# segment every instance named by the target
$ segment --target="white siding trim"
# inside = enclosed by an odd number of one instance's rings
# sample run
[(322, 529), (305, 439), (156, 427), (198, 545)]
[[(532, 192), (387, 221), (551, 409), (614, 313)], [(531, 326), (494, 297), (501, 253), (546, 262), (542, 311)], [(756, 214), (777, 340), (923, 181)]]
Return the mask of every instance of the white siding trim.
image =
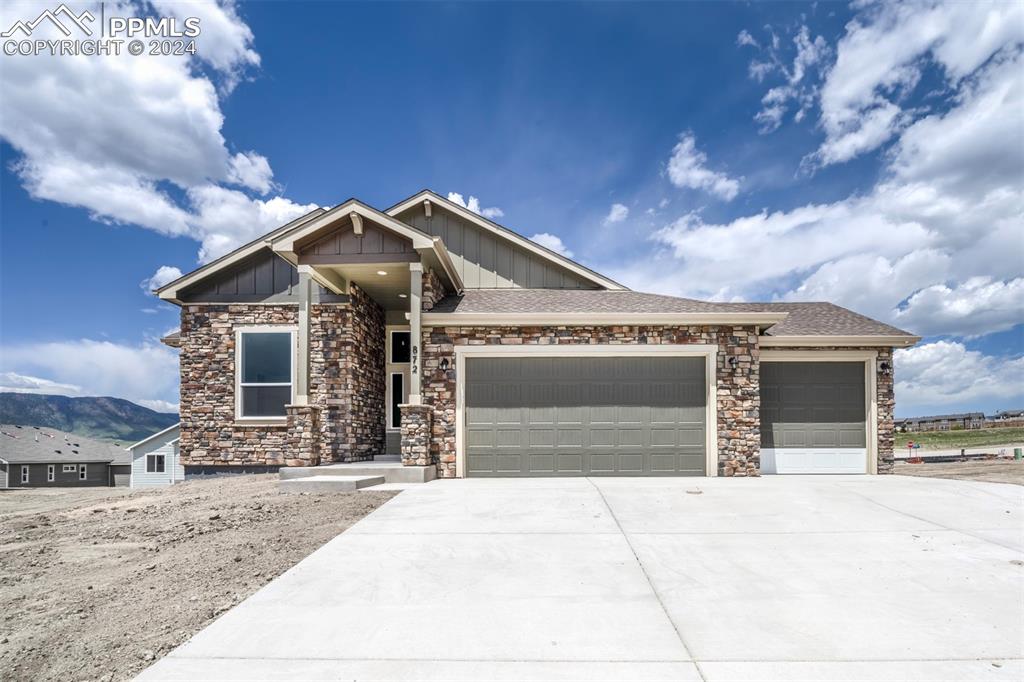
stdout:
[(718, 462), (717, 357), (719, 346), (711, 344), (617, 345), (608, 344), (548, 346), (543, 345), (509, 346), (486, 345), (482, 346), (455, 346), (456, 392), (456, 477), (465, 478), (465, 445), (464, 426), (466, 357), (505, 357), (516, 356), (543, 357), (569, 357), (577, 356), (597, 357), (646, 356), (663, 357), (704, 357), (706, 380), (706, 415), (705, 419), (706, 477), (717, 477)]

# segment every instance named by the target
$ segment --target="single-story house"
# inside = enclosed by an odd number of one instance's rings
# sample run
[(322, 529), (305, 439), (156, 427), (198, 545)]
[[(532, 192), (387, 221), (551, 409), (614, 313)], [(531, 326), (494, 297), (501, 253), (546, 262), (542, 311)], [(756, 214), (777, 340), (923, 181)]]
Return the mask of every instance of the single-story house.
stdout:
[(1004, 410), (998, 411), (992, 416), (987, 419), (986, 425), (990, 427), (1007, 427), (1020, 426), (1024, 425), (1024, 410), (1015, 409), (1013, 410)]
[(181, 463), (179, 453), (180, 424), (175, 424), (126, 448), (131, 458), (131, 488), (143, 487), (166, 486), (184, 480), (184, 468)]
[(919, 337), (830, 303), (720, 303), (637, 292), (427, 189), (381, 211), (355, 199), (311, 212), (156, 290), (160, 298), (181, 306), (181, 329), (165, 341), (181, 349), (180, 454), (186, 472), (251, 471), (369, 460), (396, 452), (407, 466), (436, 467), (438, 477), (747, 475), (761, 473), (890, 473), (893, 465), (893, 348), (912, 346)]
[(967, 430), (984, 428), (986, 419), (983, 412), (972, 412), (970, 413), (963, 413), (907, 418), (897, 422), (897, 430), (903, 432), (945, 431), (952, 430)]
[(1, 425), (0, 430), (0, 488), (48, 487), (128, 486), (130, 477), (130, 461), (127, 453), (119, 445), (49, 428), (19, 425)]

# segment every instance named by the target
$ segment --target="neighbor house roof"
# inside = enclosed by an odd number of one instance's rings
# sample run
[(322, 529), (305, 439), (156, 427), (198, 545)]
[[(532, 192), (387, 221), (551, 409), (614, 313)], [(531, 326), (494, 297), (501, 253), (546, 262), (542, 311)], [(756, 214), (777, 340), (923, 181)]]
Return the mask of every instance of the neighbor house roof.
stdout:
[(972, 412), (968, 413), (961, 413), (904, 418), (896, 421), (903, 422), (924, 422), (948, 420), (969, 419), (982, 419), (986, 416), (981, 412)]
[(152, 434), (133, 444), (126, 447), (125, 449), (130, 451), (149, 442), (162, 436), (166, 438), (166, 442), (171, 443), (178, 440), (178, 432), (180, 432), (180, 422), (173, 425), (153, 434)]
[(0, 430), (0, 459), (13, 464), (50, 463), (98, 463), (131, 464), (130, 453), (123, 450), (121, 446), (49, 428), (17, 425), (1, 425)]
[(850, 345), (867, 338), (882, 345), (909, 345), (916, 342), (919, 337), (830, 303), (723, 303), (628, 291), (529, 289), (466, 290), (462, 296), (450, 296), (443, 299), (425, 316), (424, 324), (462, 323), (491, 320), (491, 324), (529, 322), (531, 317), (544, 324), (570, 323), (585, 318), (629, 321), (636, 315), (638, 323), (654, 324), (662, 318), (684, 322), (690, 319), (694, 323), (735, 323), (756, 324), (766, 327), (767, 345), (777, 345), (779, 341), (817, 343), (827, 339), (839, 345)]

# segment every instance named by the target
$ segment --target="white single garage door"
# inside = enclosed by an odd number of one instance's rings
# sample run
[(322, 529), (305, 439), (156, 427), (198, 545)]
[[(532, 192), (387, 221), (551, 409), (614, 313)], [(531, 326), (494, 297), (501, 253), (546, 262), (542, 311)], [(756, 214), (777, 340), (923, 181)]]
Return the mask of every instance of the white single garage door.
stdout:
[(761, 472), (769, 474), (859, 474), (868, 472), (867, 449), (865, 366), (864, 362), (779, 362), (763, 361), (760, 368), (761, 404)]

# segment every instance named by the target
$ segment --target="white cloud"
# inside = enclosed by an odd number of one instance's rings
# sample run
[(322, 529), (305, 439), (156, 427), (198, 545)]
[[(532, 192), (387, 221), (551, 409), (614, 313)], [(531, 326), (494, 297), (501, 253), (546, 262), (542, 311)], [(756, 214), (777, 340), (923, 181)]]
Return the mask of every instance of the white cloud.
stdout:
[(995, 281), (990, 277), (980, 275), (952, 287), (942, 284), (931, 285), (913, 294), (905, 304), (896, 311), (893, 321), (915, 329), (917, 333), (926, 335), (945, 334), (968, 337), (1008, 330), (1019, 324), (1024, 324), (1024, 278), (1018, 278), (1008, 281)]
[(179, 403), (160, 400), (152, 400), (146, 399), (137, 401), (137, 404), (158, 412), (169, 413), (177, 413), (179, 410)]
[(573, 252), (569, 250), (558, 236), (548, 233), (539, 233), (534, 235), (529, 239), (547, 248), (568, 258), (573, 258)]
[(0, 381), (33, 392), (93, 396), (116, 396), (136, 402), (159, 400), (173, 405), (178, 400), (178, 358), (176, 352), (156, 342), (144, 342), (138, 346), (87, 339), (5, 346), (0, 354)]
[(696, 148), (696, 140), (692, 133), (687, 132), (680, 135), (679, 142), (675, 145), (667, 167), (668, 177), (674, 186), (702, 190), (729, 201), (736, 197), (739, 191), (739, 181), (723, 173), (710, 170), (706, 166), (708, 160), (707, 155)]
[(950, 405), (976, 405), (984, 401), (999, 401), (1006, 404), (1019, 402), (1024, 396), (1024, 357), (1008, 358), (989, 356), (977, 351), (968, 350), (961, 342), (939, 341), (907, 349), (897, 349), (894, 354), (896, 402), (904, 414), (924, 413)]
[(181, 277), (182, 273), (179, 268), (171, 266), (164, 265), (159, 267), (155, 273), (150, 277), (140, 282), (140, 287), (147, 293), (151, 293), (168, 283)]
[[(1019, 280), (1024, 274), (1020, 239), (1024, 222), (1024, 186), (1020, 181), (1024, 149), (1018, 113), (1024, 109), (1024, 56), (997, 57), (962, 85), (946, 113), (935, 113), (911, 123), (899, 134), (874, 189), (832, 203), (809, 204), (785, 211), (763, 212), (719, 223), (705, 221), (698, 212), (684, 215), (655, 233), (652, 238), (665, 249), (653, 268), (649, 256), (631, 265), (607, 268), (612, 276), (637, 288), (702, 298), (742, 299), (828, 300), (913, 331), (933, 335), (976, 335), (1007, 328), (1014, 321), (1013, 303), (1019, 299)], [(966, 306), (973, 297), (978, 305)]]
[(739, 46), (748, 46), (759, 47), (759, 44), (749, 31), (743, 28), (737, 36), (736, 43)]
[(623, 204), (617, 203), (613, 203), (607, 215), (604, 220), (605, 224), (609, 224), (621, 222), (627, 219), (629, 214), (629, 208)]
[[(805, 78), (812, 69), (817, 74), (831, 54), (831, 50), (822, 35), (812, 39), (808, 26), (802, 25), (792, 40), (795, 51), (791, 64), (787, 64), (781, 50), (778, 36), (772, 34), (772, 41), (762, 49), (763, 58), (757, 58), (751, 61), (748, 70), (749, 76), (759, 82), (773, 74), (779, 74), (784, 80), (783, 84), (771, 88), (762, 99), (762, 108), (755, 116), (762, 134), (774, 131), (781, 125), (785, 116), (795, 103), (794, 120), (799, 122), (813, 106), (817, 95), (817, 86), (806, 82)], [(738, 39), (738, 44), (762, 48), (748, 33), (749, 41)]]
[(272, 180), (273, 174), (268, 161), (265, 157), (254, 152), (239, 153), (232, 157), (229, 165), (228, 176), (229, 181), (257, 191), (261, 194), (265, 194), (275, 187)]
[(504, 212), (498, 207), (481, 208), (478, 198), (474, 196), (470, 196), (468, 200), (465, 200), (462, 194), (454, 192), (449, 192), (447, 196), (448, 200), (484, 217), (493, 220), (504, 216)]
[(901, 108), (900, 101), (918, 82), (929, 63), (937, 63), (949, 83), (955, 86), (985, 63), (997, 52), (1024, 41), (1024, 4), (1016, 2), (943, 2), (933, 1), (906, 3), (866, 2), (836, 47), (836, 61), (826, 76), (821, 91), (821, 123), (827, 137), (815, 158), (823, 165), (844, 161), (876, 148), (895, 135), (910, 114)]
[[(106, 15), (162, 14), (202, 18), (197, 56), (101, 56), (74, 58), (18, 55), (6, 58), (0, 74), (0, 134), (18, 153), (11, 165), (32, 197), (83, 208), (97, 221), (136, 225), (170, 236), (187, 236), (204, 243), (203, 257), (210, 258), (259, 235), (263, 224), (234, 225), (230, 232), (213, 231), (193, 203), (176, 199), (178, 189), (190, 198), (194, 189), (229, 182), (262, 194), (275, 189), (268, 160), (254, 151), (232, 154), (221, 132), (225, 120), (218, 99), (259, 63), (259, 56), (252, 48), (252, 31), (238, 15), (232, 2), (204, 2), (106, 3)], [(0, 25), (8, 26), (19, 18), (38, 14), (38, 3), (8, 2), (0, 4)], [(280, 196), (271, 198), (288, 209), (276, 211), (290, 220), (309, 209)], [(41, 27), (33, 37), (62, 38), (52, 26)], [(240, 195), (222, 195), (237, 203), (237, 196), (254, 204), (253, 212), (262, 212), (261, 201)], [(75, 9), (88, 9), (99, 17), (98, 3), (84, 3)], [(208, 202), (201, 208), (208, 214), (215, 209)]]
[(1, 372), (0, 377), (0, 392), (30, 393), (68, 395), (79, 395), (82, 390), (80, 386), (55, 382), (47, 379), (10, 372)]

